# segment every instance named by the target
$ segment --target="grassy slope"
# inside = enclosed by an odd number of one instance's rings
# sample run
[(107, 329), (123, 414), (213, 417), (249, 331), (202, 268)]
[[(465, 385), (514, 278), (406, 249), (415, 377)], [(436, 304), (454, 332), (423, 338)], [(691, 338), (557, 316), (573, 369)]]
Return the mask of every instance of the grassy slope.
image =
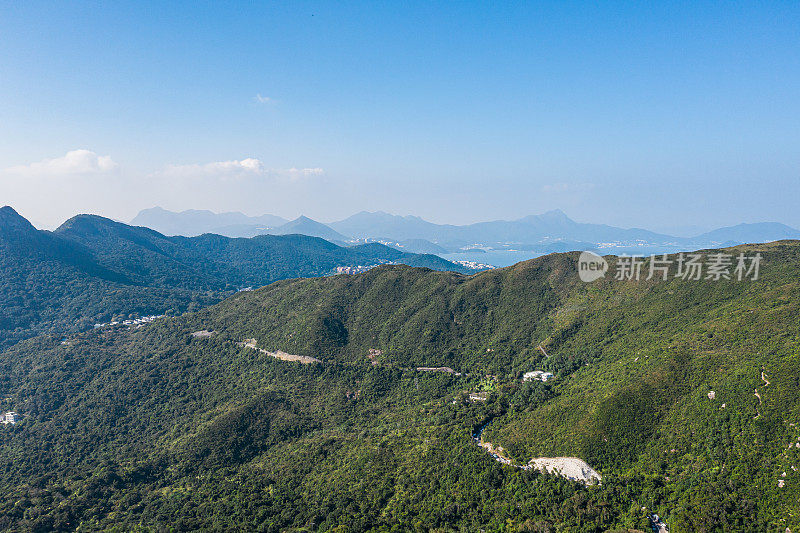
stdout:
[[(105, 527), (126, 519), (128, 526), (171, 524), (179, 529), (244, 527), (361, 530), (429, 528), (596, 531), (619, 527), (643, 527), (641, 506), (659, 510), (674, 531), (763, 531), (797, 527), (799, 449), (786, 447), (800, 436), (798, 384), (798, 243), (766, 245), (762, 280), (755, 282), (578, 282), (571, 255), (555, 255), (472, 277), (400, 267), (382, 267), (361, 275), (279, 282), (253, 293), (241, 293), (212, 308), (133, 331), (87, 333), (67, 347), (44, 337), (20, 344), (0, 358), (0, 392), (12, 399), (5, 404), (29, 415), (24, 424), (2, 433), (0, 482), (7, 495), (0, 510), (8, 526), (70, 529), (82, 521), (87, 528)], [(580, 455), (604, 474), (604, 486), (589, 488), (498, 465), (470, 442), (472, 426), (497, 415), (485, 435), (521, 462), (538, 455)], [(322, 358), (327, 364), (308, 367), (282, 363), (235, 344), (251, 336), (263, 347)], [(450, 403), (461, 391), (477, 388), (486, 372), (499, 376), (488, 404)], [(558, 376), (554, 384), (519, 384), (519, 373), (536, 367), (554, 370)], [(447, 365), (470, 374), (461, 377), (415, 373), (409, 366)], [(381, 348), (383, 367), (374, 368), (365, 360), (368, 348)], [(216, 329), (213, 339), (191, 339), (190, 331)], [(777, 476), (786, 470), (787, 487), (777, 489)], [(545, 360), (536, 347), (541, 343), (552, 357)], [(763, 399), (757, 420), (756, 386)], [(762, 366), (771, 385), (765, 388), (760, 378)]]
[[(405, 365), (448, 365), (460, 370), (511, 374), (537, 366), (563, 373), (578, 370), (557, 385), (554, 399), (532, 409), (528, 406), (500, 419), (486, 432), (489, 439), (504, 446), (519, 463), (540, 455), (578, 455), (604, 471), (625, 476), (651, 476), (661, 486), (649, 501), (689, 530), (701, 527), (708, 513), (736, 516), (736, 506), (762, 504), (762, 519), (798, 521), (791, 513), (800, 503), (797, 474), (790, 467), (800, 468), (800, 449), (787, 447), (800, 433), (800, 404), (798, 306), (798, 247), (795, 242), (756, 247), (766, 252), (762, 276), (759, 282), (719, 281), (619, 282), (608, 280), (585, 286), (571, 277), (568, 256), (554, 256), (468, 279), (431, 273), (424, 277), (405, 270), (388, 270), (357, 279), (274, 288), (256, 296), (230, 300), (221, 306), (222, 327), (230, 323), (234, 334), (247, 330), (268, 343), (301, 353), (320, 353), (334, 360), (359, 359), (369, 347), (383, 348), (386, 360)], [(540, 342), (554, 359), (543, 360), (535, 348)], [(786, 471), (788, 486), (779, 490), (778, 479)], [(249, 318), (230, 321), (228, 313)], [(760, 405), (754, 389), (758, 388), (764, 403)], [(762, 369), (771, 385), (761, 382)], [(755, 246), (734, 249), (754, 252)], [(713, 389), (715, 401), (706, 396)]]
[(393, 261), (438, 269), (466, 272), (465, 268), (435, 256), (409, 254), (378, 244), (371, 244), (345, 248), (317, 238), (300, 235), (258, 237), (233, 239), (209, 234), (194, 238), (167, 237), (147, 228), (133, 227), (94, 215), (79, 215), (66, 222), (54, 232), (38, 231), (9, 207), (0, 209), (0, 344), (0, 348), (8, 347), (22, 339), (46, 332), (73, 332), (91, 327), (94, 323), (127, 318), (131, 315), (171, 314), (195, 310), (219, 301), (240, 287), (265, 285), (276, 280), (302, 276), (322, 276), (331, 274), (338, 265), (365, 265)]
[[(800, 378), (800, 336), (796, 246), (772, 245), (761, 281), (754, 283), (669, 281), (650, 285), (607, 283), (573, 294), (569, 303), (557, 311), (556, 321), (581, 323), (549, 350), (561, 357), (579, 357), (583, 354), (596, 354), (591, 362), (555, 386), (556, 398), (542, 405), (510, 413), (487, 429), (487, 438), (503, 445), (518, 462), (542, 455), (578, 455), (603, 471), (622, 476), (651, 476), (657, 486), (652, 499), (680, 530), (701, 530), (706, 513), (734, 514), (737, 506), (761, 504), (762, 517), (777, 526), (798, 521), (796, 510), (800, 504), (799, 477), (790, 467), (800, 468), (800, 449), (789, 447), (800, 435)], [(788, 474), (786, 488), (777, 488), (783, 471)], [(761, 378), (762, 369), (770, 383), (767, 387)], [(758, 388), (764, 404), (753, 394)], [(587, 295), (596, 290), (598, 298)], [(714, 390), (714, 401), (707, 395)]]

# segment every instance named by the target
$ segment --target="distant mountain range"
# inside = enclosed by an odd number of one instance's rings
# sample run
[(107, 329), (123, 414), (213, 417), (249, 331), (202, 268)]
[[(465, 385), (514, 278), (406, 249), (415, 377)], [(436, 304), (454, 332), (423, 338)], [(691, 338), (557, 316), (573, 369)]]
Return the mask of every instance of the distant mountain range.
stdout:
[(158, 208), (141, 211), (131, 223), (137, 225), (143, 225), (167, 234), (198, 235), (207, 232), (235, 237), (262, 234), (286, 235), (294, 233), (320, 237), (333, 242), (380, 241), (405, 250), (441, 254), (473, 247), (497, 248), (512, 245), (515, 249), (536, 251), (543, 253), (596, 247), (649, 245), (679, 247), (701, 247), (772, 241), (781, 239), (800, 238), (800, 231), (784, 224), (771, 222), (738, 225), (718, 229), (692, 237), (677, 237), (638, 228), (626, 229), (607, 225), (575, 222), (559, 209), (510, 221), (497, 220), (466, 225), (435, 224), (416, 216), (402, 216), (379, 212), (360, 212), (342, 220), (325, 224), (302, 216), (290, 222), (270, 214), (259, 217), (248, 217), (240, 213), (227, 213), (216, 215), (208, 211), (187, 211), (175, 213)]
[(800, 231), (784, 224), (771, 222), (744, 224), (721, 228), (687, 239), (690, 242), (702, 244), (708, 243), (725, 245), (730, 244), (752, 243), (767, 242), (786, 239), (796, 239), (800, 237)]
[[(239, 288), (250, 286), (258, 287), (282, 279), (333, 274), (338, 266), (358, 267), (386, 263), (396, 263), (467, 273), (471, 270), (433, 255), (411, 254), (377, 243), (343, 247), (319, 238), (302, 235), (263, 235), (247, 239), (208, 234), (197, 237), (168, 237), (152, 229), (128, 225), (95, 215), (79, 215), (68, 220), (53, 232), (38, 230), (9, 206), (0, 209), (0, 315), (0, 348), (38, 332), (82, 329), (94, 323), (132, 314), (146, 314), (192, 310), (217, 301)], [(313, 227), (316, 223), (302, 220), (295, 225), (300, 230)]]
[(213, 233), (233, 237), (247, 237), (259, 234), (255, 232), (277, 227), (287, 223), (286, 219), (269, 214), (256, 217), (250, 217), (238, 212), (216, 213), (206, 210), (188, 210), (180, 212), (172, 212), (159, 207), (141, 210), (131, 222), (134, 226), (143, 226), (153, 229), (165, 235), (197, 236), (206, 233)]
[(305, 216), (301, 216), (296, 219), (288, 222), (270, 231), (271, 234), (279, 235), (298, 234), (313, 236), (321, 238), (333, 242), (346, 242), (348, 238), (327, 225), (313, 220)]

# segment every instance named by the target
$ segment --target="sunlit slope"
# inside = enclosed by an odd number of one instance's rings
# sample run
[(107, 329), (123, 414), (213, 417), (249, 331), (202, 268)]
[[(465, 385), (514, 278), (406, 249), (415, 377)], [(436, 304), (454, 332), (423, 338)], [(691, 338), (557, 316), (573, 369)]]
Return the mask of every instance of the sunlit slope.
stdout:
[[(197, 323), (208, 321), (233, 336), (251, 334), (268, 345), (333, 361), (363, 361), (370, 348), (382, 350), (381, 361), (402, 366), (443, 365), (474, 375), (489, 373), (511, 378), (535, 368), (553, 371), (558, 376), (545, 403), (512, 406), (487, 429), (486, 438), (503, 446), (518, 464), (540, 456), (578, 456), (610, 476), (645, 475), (664, 488), (671, 514), (691, 525), (708, 505), (724, 508), (740, 497), (754, 505), (758, 500), (783, 516), (798, 505), (799, 448), (794, 446), (800, 433), (800, 283), (800, 249), (796, 241), (731, 248), (729, 253), (763, 253), (760, 280), (718, 280), (616, 281), (612, 277), (586, 285), (577, 279), (574, 255), (554, 255), (471, 277), (395, 268), (380, 269), (362, 276), (285, 283), (227, 301)], [(709, 494), (686, 505), (679, 499), (696, 488)]]
[(796, 243), (738, 248), (751, 252), (757, 248), (764, 250), (765, 263), (759, 282), (674, 280), (649, 283), (601, 283), (585, 291), (578, 291), (555, 313), (563, 328), (544, 342), (553, 358), (541, 364), (557, 370), (559, 359), (579, 361), (573, 374), (555, 383), (551, 399), (539, 405), (516, 405), (486, 431), (488, 440), (502, 445), (517, 462), (540, 456), (578, 456), (612, 477), (603, 478), (611, 484), (636, 475), (650, 477), (653, 490), (665, 495), (664, 505), (675, 525), (699, 529), (706, 515), (759, 502), (766, 517), (797, 521), (796, 512), (800, 505), (800, 369), (800, 293)]
[(381, 267), (357, 276), (338, 276), (322, 279), (279, 282), (256, 292), (238, 295), (207, 311), (193, 316), (193, 323), (217, 329), (232, 337), (253, 336), (262, 344), (277, 347), (285, 351), (339, 361), (363, 361), (369, 349), (382, 349), (381, 361), (401, 365), (445, 365), (464, 371), (491, 369), (506, 372), (541, 354), (535, 347), (552, 333), (554, 314), (575, 283), (567, 273), (574, 268), (572, 258), (566, 255), (555, 255), (543, 260), (534, 260), (505, 269), (469, 276), (396, 266)]
[[(786, 242), (733, 249), (764, 254), (759, 281), (616, 281), (611, 278), (587, 284), (577, 279), (575, 254), (557, 254), (473, 276), (388, 265), (359, 275), (282, 281), (256, 291), (243, 292), (199, 312), (135, 327), (104, 328), (67, 337), (37, 337), (0, 354), (1, 407), (23, 413), (23, 422), (0, 431), (0, 527), (21, 530), (134, 528), (382, 531), (386, 530), (597, 531), (647, 528), (645, 508), (664, 516), (672, 531), (781, 531), (797, 525), (800, 418), (798, 340), (800, 244)], [(491, 419), (484, 435), (520, 465), (535, 457), (577, 456), (601, 472), (603, 485), (590, 487), (500, 464), (472, 441), (473, 430)], [(322, 360), (305, 366), (269, 356), (278, 350)], [(523, 371), (550, 370), (556, 377), (546, 383), (521, 381)], [(452, 368), (456, 373), (416, 371), (417, 366)], [(467, 392), (486, 392), (486, 401), (469, 402)]]

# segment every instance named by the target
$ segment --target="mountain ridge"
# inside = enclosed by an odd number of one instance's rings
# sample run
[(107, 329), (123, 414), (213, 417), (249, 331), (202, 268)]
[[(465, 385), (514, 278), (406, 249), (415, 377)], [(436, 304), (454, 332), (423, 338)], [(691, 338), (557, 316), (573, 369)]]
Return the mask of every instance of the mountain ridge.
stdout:
[(269, 233), (280, 234), (295, 232), (318, 236), (339, 242), (351, 240), (381, 240), (398, 242), (424, 240), (444, 249), (449, 253), (477, 243), (499, 247), (504, 243), (545, 246), (557, 242), (581, 242), (596, 247), (600, 244), (619, 243), (638, 246), (643, 242), (664, 246), (696, 246), (761, 242), (800, 237), (800, 230), (776, 222), (748, 223), (720, 228), (691, 237), (677, 237), (640, 228), (622, 228), (603, 224), (577, 223), (558, 208), (536, 215), (528, 215), (516, 220), (494, 220), (462, 225), (432, 223), (414, 215), (396, 215), (381, 211), (361, 211), (341, 220), (323, 223), (305, 216), (270, 227), (264, 224), (238, 223), (225, 226), (217, 224), (216, 232), (233, 236), (250, 236)]
[(342, 247), (320, 238), (301, 235), (264, 235), (251, 238), (232, 238), (211, 234), (194, 237), (168, 237), (146, 227), (132, 226), (95, 215), (78, 215), (66, 221), (53, 232), (38, 230), (10, 207), (0, 210), (0, 262), (4, 275), (0, 282), (0, 348), (42, 331), (76, 331), (119, 316), (157, 314), (195, 309), (216, 301), (243, 287), (264, 285), (280, 279), (333, 274), (338, 266), (363, 268), (387, 262), (404, 262), (414, 266), (471, 272), (466, 268), (432, 255), (412, 254), (382, 245)]
[(253, 226), (267, 228), (280, 226), (288, 222), (285, 218), (267, 214), (261, 216), (251, 217), (238, 212), (217, 213), (207, 210), (187, 210), (180, 212), (173, 212), (157, 206), (152, 208), (142, 210), (131, 220), (130, 224), (149, 227), (165, 235), (199, 236), (205, 233), (218, 233), (235, 238), (236, 228), (248, 228)]
[(327, 225), (316, 221), (306, 216), (302, 215), (299, 217), (271, 230), (270, 233), (276, 235), (299, 234), (322, 238), (329, 241), (342, 243), (348, 240), (348, 238)]
[[(0, 527), (71, 530), (91, 519), (94, 528), (156, 529), (170, 525), (190, 530), (256, 528), (269, 531), (357, 529), (361, 531), (421, 530), (508, 531), (643, 531), (650, 527), (647, 513), (656, 513), (675, 531), (779, 531), (800, 526), (795, 510), (800, 497), (800, 449), (799, 326), (796, 280), (800, 272), (800, 241), (713, 250), (730, 254), (763, 254), (762, 276), (757, 280), (602, 280), (583, 284), (576, 273), (577, 253), (555, 254), (471, 276), (387, 264), (358, 275), (283, 280), (186, 315), (137, 326), (111, 326), (69, 337), (39, 336), (0, 354), (0, 385), (7, 407), (25, 414), (23, 421), (1, 435), (0, 460), (16, 467), (0, 470), (0, 484), (9, 496), (0, 502)], [(577, 456), (602, 474), (602, 484), (590, 486), (500, 462), (522, 465), (539, 457)], [(279, 351), (319, 359), (305, 366), (268, 355)], [(525, 373), (535, 369), (552, 372), (549, 381), (525, 381)]]

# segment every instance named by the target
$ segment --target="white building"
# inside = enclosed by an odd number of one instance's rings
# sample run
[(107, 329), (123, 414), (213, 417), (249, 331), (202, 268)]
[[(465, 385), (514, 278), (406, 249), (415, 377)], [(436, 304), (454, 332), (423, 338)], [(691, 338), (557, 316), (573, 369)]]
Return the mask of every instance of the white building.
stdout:
[(20, 419), (21, 421), (21, 417), (17, 412), (9, 411), (4, 414), (0, 416), (0, 421), (4, 424), (16, 424)]
[(527, 381), (538, 380), (544, 382), (553, 377), (553, 373), (537, 370), (535, 371), (526, 372), (523, 376), (523, 381)]

